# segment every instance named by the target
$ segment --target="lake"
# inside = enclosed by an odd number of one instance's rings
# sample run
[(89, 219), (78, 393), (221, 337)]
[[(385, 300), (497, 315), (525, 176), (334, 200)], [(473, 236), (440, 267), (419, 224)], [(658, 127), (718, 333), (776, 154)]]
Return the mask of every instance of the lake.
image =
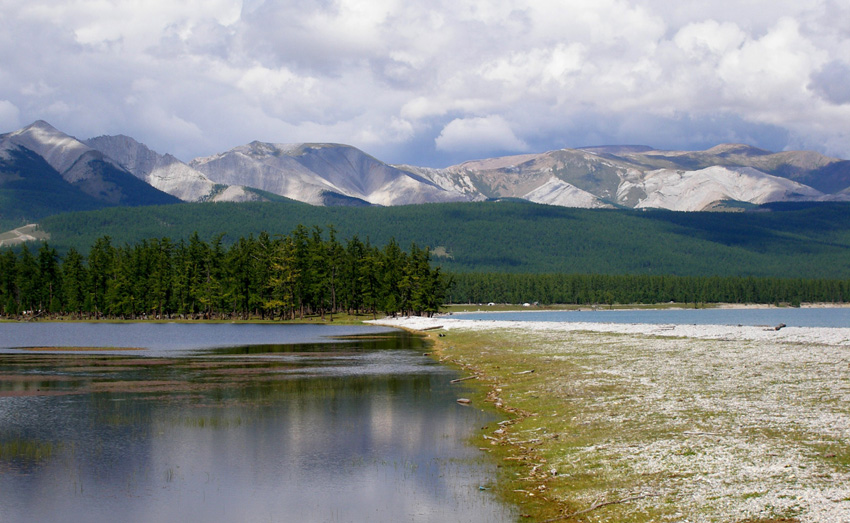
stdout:
[(454, 313), (453, 318), (471, 320), (536, 321), (555, 322), (629, 323), (670, 324), (773, 326), (783, 323), (789, 326), (806, 327), (850, 327), (850, 308), (843, 307), (809, 308), (792, 308), (774, 307), (770, 308), (714, 309), (644, 309), (622, 310), (611, 309), (555, 311), (486, 312)]
[(457, 404), (465, 389), (449, 382), (458, 375), (422, 354), (428, 349), (421, 338), (397, 330), (364, 326), (213, 324), (4, 323), (0, 325), (0, 521), (331, 521), (515, 521), (516, 510), (497, 501), (489, 490), (497, 475), (495, 465), (466, 441), (478, 428), (496, 421), (489, 413)]

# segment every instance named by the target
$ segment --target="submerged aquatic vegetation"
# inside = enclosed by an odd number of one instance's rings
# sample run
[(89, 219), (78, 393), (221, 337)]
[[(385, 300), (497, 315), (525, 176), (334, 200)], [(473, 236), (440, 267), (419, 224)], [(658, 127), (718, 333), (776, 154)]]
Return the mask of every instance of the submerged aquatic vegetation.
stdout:
[(5, 461), (21, 461), (40, 462), (49, 459), (62, 450), (63, 446), (61, 443), (57, 443), (20, 438), (15, 438), (0, 442), (0, 460)]

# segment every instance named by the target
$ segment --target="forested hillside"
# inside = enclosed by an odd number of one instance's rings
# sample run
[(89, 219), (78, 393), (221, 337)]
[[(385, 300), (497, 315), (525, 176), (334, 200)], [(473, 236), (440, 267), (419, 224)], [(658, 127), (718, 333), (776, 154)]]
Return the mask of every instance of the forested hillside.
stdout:
[(188, 239), (195, 231), (205, 242), (223, 233), (222, 243), (229, 246), (240, 238), (266, 231), (272, 235), (290, 232), (301, 223), (307, 227), (333, 225), (342, 241), (357, 235), (375, 245), (385, 245), (394, 237), (402, 247), (413, 243), (433, 250), (433, 261), (446, 272), (679, 275), (684, 276), (745, 276), (799, 278), (850, 278), (850, 204), (776, 204), (741, 213), (690, 213), (663, 211), (602, 210), (573, 209), (513, 201), (435, 204), (383, 208), (317, 207), (295, 202), (230, 204), (226, 203), (188, 204), (138, 208), (115, 208), (46, 218), (41, 225), (51, 236), (50, 243), (62, 254), (72, 247), (83, 253), (100, 237), (108, 234), (116, 246), (152, 238)]

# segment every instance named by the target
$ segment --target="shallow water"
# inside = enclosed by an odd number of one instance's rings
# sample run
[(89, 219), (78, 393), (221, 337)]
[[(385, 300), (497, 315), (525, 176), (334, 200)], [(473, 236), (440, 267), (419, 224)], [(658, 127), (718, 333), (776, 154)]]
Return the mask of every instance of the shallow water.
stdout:
[(130, 323), (32, 322), (28, 323), (0, 323), (0, 350), (16, 347), (71, 347), (78, 346), (112, 348), (143, 348), (157, 355), (189, 355), (200, 349), (246, 345), (297, 344), (326, 342), (331, 337), (388, 333), (394, 331), (382, 327), (341, 325), (220, 323)]
[(830, 327), (843, 328), (850, 327), (850, 308), (843, 307), (829, 308), (794, 308), (739, 309), (675, 309), (597, 310), (498, 312), (456, 313), (451, 316), (458, 319), (475, 320), (573, 322), (671, 324), (773, 326), (783, 323), (789, 326), (804, 327)]
[[(144, 340), (146, 350), (129, 354), (49, 353), (15, 350), (8, 324), (0, 326), (0, 344), (6, 348), (0, 356), (0, 521), (513, 521), (517, 513), (495, 501), (489, 490), (479, 490), (495, 479), (495, 467), (465, 442), (476, 428), (494, 421), (487, 413), (455, 403), (464, 388), (448, 383), (456, 375), (421, 354), (426, 348), (420, 338), (388, 329), (349, 327), (322, 329), (319, 336), (338, 335), (347, 339), (315, 338), (292, 325), (235, 326), (176, 325), (162, 331), (155, 325), (110, 326), (121, 338), (75, 338), (66, 334), (64, 346), (118, 346), (139, 347)], [(58, 346), (57, 340), (46, 337), (25, 346)], [(86, 324), (76, 324), (75, 336), (87, 330)], [(87, 325), (101, 337), (103, 325)], [(355, 332), (368, 333), (364, 339), (350, 339)], [(221, 342), (238, 337), (238, 345)], [(280, 343), (298, 338), (300, 344)], [(180, 336), (196, 340), (191, 345)]]

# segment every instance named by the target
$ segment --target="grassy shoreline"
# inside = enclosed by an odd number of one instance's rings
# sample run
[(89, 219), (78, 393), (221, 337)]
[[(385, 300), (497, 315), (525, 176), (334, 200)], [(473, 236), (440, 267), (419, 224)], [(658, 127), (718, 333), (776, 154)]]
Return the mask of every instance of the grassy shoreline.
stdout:
[(848, 390), (841, 372), (850, 358), (845, 348), (735, 340), (704, 340), (593, 332), (543, 333), (520, 330), (484, 331), (454, 329), (425, 333), (434, 343), (434, 358), (462, 369), (475, 389), (473, 404), (499, 410), (508, 421), (483, 428), (473, 443), (491, 453), (500, 464), (501, 475), (494, 488), (503, 499), (516, 505), (528, 521), (616, 521), (620, 522), (689, 521), (774, 522), (845, 521), (850, 512), (850, 449), (845, 438), (850, 412), (845, 400)]
[[(500, 473), (497, 481), (490, 486), (502, 500), (518, 507), (522, 518), (531, 518), (532, 522), (560, 516), (568, 506), (546, 494), (548, 479), (544, 474), (538, 474), (546, 460), (533, 448), (512, 443), (507, 437), (516, 427), (532, 417), (532, 413), (505, 403), (500, 395), (504, 390), (499, 385), (500, 381), (493, 368), (476, 358), (470, 358), (469, 353), (485, 341), (473, 336), (458, 336), (452, 333), (450, 340), (439, 335), (442, 331), (412, 331), (428, 337), (434, 348), (431, 355), (441, 363), (457, 367), (463, 374), (462, 379), (472, 392), (469, 396), (474, 407), (496, 412), (501, 420), (484, 427), (473, 437), (472, 443), (484, 452), (490, 453), (498, 465)], [(509, 363), (503, 370), (507, 372), (512, 367)]]

